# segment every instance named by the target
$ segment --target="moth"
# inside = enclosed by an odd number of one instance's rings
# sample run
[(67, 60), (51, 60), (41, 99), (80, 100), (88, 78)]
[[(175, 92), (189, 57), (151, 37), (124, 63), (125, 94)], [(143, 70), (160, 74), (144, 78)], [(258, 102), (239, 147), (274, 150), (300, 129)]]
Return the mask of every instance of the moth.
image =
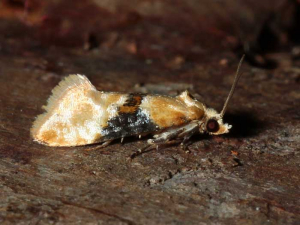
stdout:
[(153, 134), (153, 138), (147, 140), (147, 145), (142, 149), (144, 150), (150, 147), (157, 146), (174, 142), (180, 142), (184, 147), (192, 135), (196, 133), (203, 133), (207, 132), (211, 135), (217, 135), (228, 133), (231, 127), (228, 123), (223, 123), (223, 118), (240, 76), (239, 70), (244, 57), (243, 57), (238, 66), (234, 81), (228, 96), (220, 113), (197, 100), (187, 91), (182, 92), (181, 94), (175, 97), (159, 95), (134, 93), (128, 94), (98, 91), (84, 75), (70, 75), (63, 80), (52, 90), (52, 94), (49, 98), (46, 106), (43, 106), (45, 112), (36, 118), (31, 129), (31, 134), (34, 140), (42, 144), (50, 146), (78, 146), (101, 143), (101, 147), (105, 147), (114, 140), (130, 136), (141, 136), (149, 134)]

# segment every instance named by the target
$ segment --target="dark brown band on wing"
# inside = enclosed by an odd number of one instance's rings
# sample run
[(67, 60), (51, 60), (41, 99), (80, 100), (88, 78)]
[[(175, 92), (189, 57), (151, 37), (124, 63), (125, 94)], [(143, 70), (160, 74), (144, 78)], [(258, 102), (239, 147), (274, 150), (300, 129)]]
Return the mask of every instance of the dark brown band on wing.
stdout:
[(133, 93), (128, 95), (128, 98), (123, 106), (120, 107), (118, 111), (120, 115), (120, 113), (132, 113), (136, 112), (141, 103), (143, 98), (144, 98), (145, 94)]
[(107, 126), (103, 128), (103, 135), (102, 140), (109, 140), (116, 139), (124, 137), (136, 135), (150, 133), (155, 131), (159, 128), (151, 119), (148, 114), (144, 113), (139, 107), (143, 99), (146, 95), (142, 94), (138, 94), (134, 93), (135, 94), (129, 94), (128, 98), (125, 103), (119, 107), (118, 114), (116, 117), (112, 118), (107, 122)]

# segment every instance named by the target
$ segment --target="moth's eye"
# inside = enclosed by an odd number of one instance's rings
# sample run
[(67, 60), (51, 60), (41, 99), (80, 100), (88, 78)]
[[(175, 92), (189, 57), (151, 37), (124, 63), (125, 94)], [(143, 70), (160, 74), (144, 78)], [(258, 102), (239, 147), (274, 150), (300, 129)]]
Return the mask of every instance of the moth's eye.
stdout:
[(208, 120), (206, 127), (207, 131), (210, 132), (217, 132), (219, 130), (219, 126), (218, 122), (214, 119), (209, 119), (211, 120)]

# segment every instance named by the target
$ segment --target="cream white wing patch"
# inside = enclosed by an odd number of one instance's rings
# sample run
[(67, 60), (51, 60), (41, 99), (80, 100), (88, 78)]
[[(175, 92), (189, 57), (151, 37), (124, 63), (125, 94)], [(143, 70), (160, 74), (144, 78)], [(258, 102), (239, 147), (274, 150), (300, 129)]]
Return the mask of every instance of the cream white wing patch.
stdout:
[[(83, 145), (100, 142), (101, 137), (101, 129), (111, 113), (107, 113), (107, 99), (112, 97), (116, 100), (121, 98), (116, 94), (111, 94), (109, 98), (106, 94), (98, 91), (96, 89), (84, 75), (70, 75), (58, 84), (59, 85), (52, 90), (52, 95), (48, 100), (47, 106), (42, 107), (47, 111), (43, 114), (38, 116), (33, 125), (31, 133), (35, 141), (51, 146), (72, 146)], [(121, 100), (119, 104), (123, 104)]]

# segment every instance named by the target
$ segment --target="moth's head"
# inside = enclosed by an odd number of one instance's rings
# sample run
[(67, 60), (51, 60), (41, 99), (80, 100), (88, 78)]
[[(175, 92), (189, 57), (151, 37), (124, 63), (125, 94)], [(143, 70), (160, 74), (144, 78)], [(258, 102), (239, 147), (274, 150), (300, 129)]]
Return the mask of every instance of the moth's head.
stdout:
[(218, 135), (226, 133), (230, 132), (229, 131), (229, 130), (232, 126), (226, 123), (224, 124), (222, 120), (222, 119), (217, 120), (216, 118), (212, 118), (208, 120), (206, 124), (206, 131), (210, 133), (208, 134), (214, 135)]
[(210, 134), (211, 135), (218, 135), (226, 133), (228, 133), (230, 129), (232, 126), (226, 123), (223, 123), (223, 118), (222, 120), (221, 114), (217, 113), (214, 109), (209, 108), (205, 110), (205, 117), (204, 121), (201, 126), (201, 128), (200, 128), (202, 132), (206, 132)]
[(241, 74), (239, 73), (240, 67), (244, 58), (244, 55), (241, 59), (237, 69), (234, 81), (228, 96), (224, 104), (222, 111), (218, 114), (214, 109), (208, 108), (205, 109), (204, 121), (201, 125), (200, 128), (200, 132), (207, 132), (212, 135), (218, 135), (226, 133), (228, 133), (230, 128), (233, 127), (230, 125), (225, 123), (224, 125), (223, 121), (223, 117), (226, 111), (229, 102), (233, 95), (236, 86)]

